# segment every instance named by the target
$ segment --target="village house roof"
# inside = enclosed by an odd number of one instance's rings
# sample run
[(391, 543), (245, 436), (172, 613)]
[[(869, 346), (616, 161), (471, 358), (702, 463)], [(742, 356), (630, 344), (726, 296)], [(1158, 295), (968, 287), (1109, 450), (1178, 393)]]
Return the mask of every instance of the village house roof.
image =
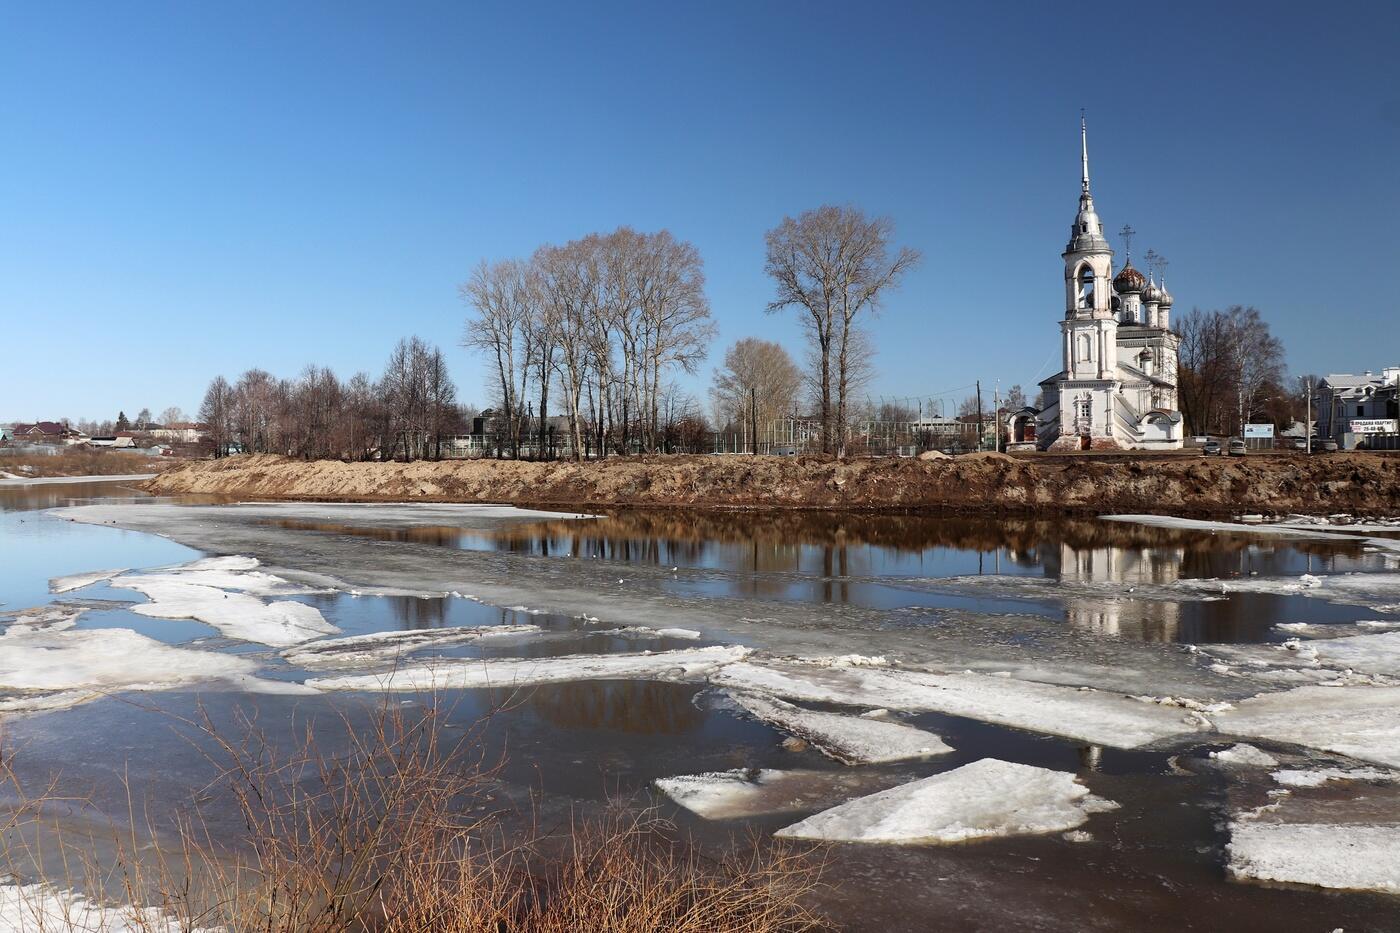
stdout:
[(41, 421), (34, 423), (16, 423), (13, 428), (13, 433), (17, 436), (21, 435), (34, 436), (53, 436), (74, 435), (79, 434), (62, 423), (50, 421)]

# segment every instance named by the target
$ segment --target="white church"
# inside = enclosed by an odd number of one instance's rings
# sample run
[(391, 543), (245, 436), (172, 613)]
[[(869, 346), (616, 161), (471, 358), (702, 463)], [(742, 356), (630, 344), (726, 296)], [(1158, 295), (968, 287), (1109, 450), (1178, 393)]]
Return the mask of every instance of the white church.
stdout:
[(1045, 409), (1025, 412), (1016, 440), (1031, 440), (1024, 429), (1035, 414), (1034, 443), (1039, 450), (1174, 449), (1183, 446), (1183, 422), (1178, 406), (1177, 378), (1179, 337), (1168, 326), (1173, 300), (1164, 282), (1135, 270), (1127, 253), (1123, 267), (1113, 275), (1113, 256), (1090, 192), (1086, 126), (1081, 122), (1082, 187), (1079, 207), (1064, 254), (1066, 310), (1061, 325), (1063, 370), (1040, 383)]

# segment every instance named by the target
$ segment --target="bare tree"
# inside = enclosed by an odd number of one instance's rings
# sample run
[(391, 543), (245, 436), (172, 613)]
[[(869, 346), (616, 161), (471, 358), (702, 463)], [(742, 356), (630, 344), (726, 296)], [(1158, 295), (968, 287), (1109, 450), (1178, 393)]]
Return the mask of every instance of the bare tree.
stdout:
[(802, 382), (802, 374), (787, 352), (777, 343), (755, 338), (743, 338), (726, 350), (723, 365), (715, 371), (711, 394), (716, 419), (722, 430), (745, 421), (753, 404), (758, 423), (767, 424), (779, 418), (793, 414)]
[(228, 454), (234, 431), (234, 392), (227, 380), (221, 375), (215, 377), (209, 385), (204, 396), (198, 416), (200, 421), (208, 425), (210, 438), (216, 459)]
[(766, 308), (772, 313), (794, 305), (807, 311), (803, 322), (816, 351), (818, 371), (816, 381), (822, 421), (823, 450), (839, 454), (844, 434), (847, 404), (862, 344), (856, 332), (860, 316), (876, 312), (886, 289), (896, 286), (907, 270), (918, 261), (919, 254), (906, 246), (889, 255), (893, 223), (887, 218), (869, 219), (857, 208), (826, 206), (784, 220), (766, 235), (767, 257), (765, 269), (775, 282), (778, 293)]
[(1252, 417), (1263, 412), (1273, 398), (1280, 393), (1283, 375), (1283, 345), (1273, 336), (1258, 310), (1234, 305), (1225, 311), (1195, 309), (1179, 317), (1175, 328), (1180, 338), (1178, 381), (1179, 402), (1192, 434), (1238, 433)]
[(504, 260), (493, 263), (482, 262), (461, 289), (462, 297), (475, 309), (476, 315), (467, 321), (462, 342), (463, 346), (481, 351), (491, 361), (499, 414), (504, 426), (503, 436), (515, 458), (520, 452), (521, 380), (531, 371), (528, 346), (530, 341), (531, 291), (527, 264), (514, 260)]

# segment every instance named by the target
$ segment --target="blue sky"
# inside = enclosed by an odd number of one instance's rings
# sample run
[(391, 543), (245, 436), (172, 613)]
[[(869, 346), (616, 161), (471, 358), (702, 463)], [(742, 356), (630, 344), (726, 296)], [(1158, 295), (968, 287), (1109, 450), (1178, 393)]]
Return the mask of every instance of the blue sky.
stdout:
[(973, 382), (1030, 385), (1056, 369), (1062, 250), (1078, 197), (1078, 110), (1088, 110), (1095, 199), (1108, 230), (1132, 223), (1137, 255), (1151, 246), (1168, 257), (1177, 310), (1256, 304), (1286, 343), (1293, 372), (1359, 370), (1400, 362), (1400, 318), (1390, 284), (1400, 261), (1400, 58), (1400, 4), (1100, 4), (752, 3), (54, 3), (6, 4), (0, 12), (0, 304), (6, 360), (0, 368), (0, 419), (113, 417), (118, 409), (196, 407), (210, 376), (259, 366), (289, 377), (310, 362), (377, 373), (395, 340), (413, 332), (446, 348), (463, 398), (485, 401), (481, 364), (456, 346), (464, 314), (456, 289), (475, 263), (621, 225), (670, 230), (702, 250), (719, 337), (695, 387), (701, 394), (724, 347), (741, 336), (762, 335), (801, 349), (794, 316), (767, 316), (762, 234), (785, 215), (831, 202), (893, 217), (898, 241), (923, 251), (924, 261), (885, 305), (875, 333), (879, 365), (871, 396), (928, 396)]

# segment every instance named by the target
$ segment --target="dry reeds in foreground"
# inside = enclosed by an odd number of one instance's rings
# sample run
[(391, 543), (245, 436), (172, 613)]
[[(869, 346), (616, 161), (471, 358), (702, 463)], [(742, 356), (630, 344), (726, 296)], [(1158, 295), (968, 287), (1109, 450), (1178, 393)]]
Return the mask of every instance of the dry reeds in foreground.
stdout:
[[(371, 933), (503, 933), (507, 931), (704, 931), (708, 933), (784, 933), (823, 927), (803, 903), (818, 881), (818, 865), (788, 850), (754, 841), (709, 858), (651, 811), (615, 807), (552, 832), (529, 819), (527, 832), (511, 831), (489, 802), (496, 768), (484, 758), (479, 728), (445, 743), (443, 714), (433, 706), (410, 710), (386, 701), (365, 726), (342, 716), (333, 724), (307, 724), (292, 752), (279, 751), (252, 720), (240, 720), (235, 740), (204, 718), (190, 724), (222, 776), (198, 795), (202, 803), (233, 803), (242, 831), (217, 837), (199, 809), (180, 819), (180, 842), (173, 857), (126, 839), (117, 871), (130, 903), (156, 905), (161, 913), (130, 914), (125, 929), (168, 933), (171, 919), (187, 930), (220, 928), (237, 933)], [(326, 751), (316, 737), (334, 729), (338, 752)]]

